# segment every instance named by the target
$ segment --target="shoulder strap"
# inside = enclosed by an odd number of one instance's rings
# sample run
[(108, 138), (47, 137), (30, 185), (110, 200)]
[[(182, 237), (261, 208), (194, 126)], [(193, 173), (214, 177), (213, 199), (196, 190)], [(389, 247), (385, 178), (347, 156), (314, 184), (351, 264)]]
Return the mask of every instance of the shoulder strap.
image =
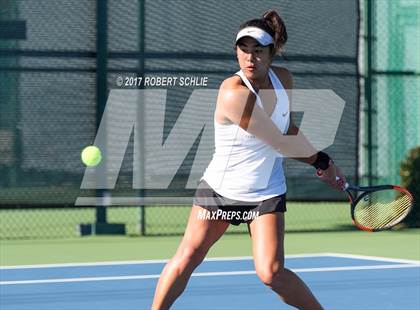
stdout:
[(269, 68), (269, 75), (273, 84), (274, 89), (277, 90), (284, 90), (284, 88), (280, 80), (271, 68)]
[(242, 70), (240, 70), (234, 74), (238, 75), (241, 78), (244, 83), (249, 89), (254, 95), (255, 93), (256, 99), (257, 97), (256, 101), (259, 106), (262, 107), (262, 104), (259, 97), (257, 92), (254, 89), (249, 81), (246, 77)]

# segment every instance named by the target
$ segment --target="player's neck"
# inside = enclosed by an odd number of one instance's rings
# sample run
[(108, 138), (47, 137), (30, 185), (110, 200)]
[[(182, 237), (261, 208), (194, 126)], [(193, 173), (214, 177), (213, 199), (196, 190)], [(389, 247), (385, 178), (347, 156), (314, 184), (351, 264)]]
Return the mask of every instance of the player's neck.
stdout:
[(251, 83), (256, 90), (265, 89), (271, 89), (271, 82), (269, 77), (267, 73), (266, 75), (261, 78), (251, 79), (250, 80)]

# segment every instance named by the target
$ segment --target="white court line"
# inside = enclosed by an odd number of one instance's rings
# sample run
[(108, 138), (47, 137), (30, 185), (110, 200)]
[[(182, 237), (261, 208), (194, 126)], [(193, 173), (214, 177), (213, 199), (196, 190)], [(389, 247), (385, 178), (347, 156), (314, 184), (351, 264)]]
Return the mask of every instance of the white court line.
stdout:
[[(147, 264), (151, 264), (166, 263), (169, 259), (158, 259), (156, 260), (144, 260), (122, 261), (114, 261), (96, 262), (74, 263), (48, 264), (22, 265), (0, 266), (0, 270), (17, 269), (25, 269), (48, 268), (73, 267), (94, 266), (107, 266), (118, 265)], [(221, 257), (207, 258), (203, 261), (232, 261), (251, 260), (254, 258), (251, 256), (240, 256), (236, 257)], [(331, 256), (330, 253), (310, 253), (306, 254), (285, 255), (285, 259), (294, 258), (317, 257)]]
[(325, 256), (337, 257), (344, 258), (356, 259), (369, 260), (398, 263), (409, 264), (416, 264), (420, 265), (420, 261), (418, 260), (399, 259), (375, 256), (355, 255), (355, 254), (335, 253), (324, 253)]
[[(0, 285), (14, 285), (37, 284), (62, 283), (87, 282), (102, 281), (128, 280), (151, 279), (156, 279), (160, 277), (159, 273), (150, 275), (143, 275), (123, 276), (101, 277), (70, 278), (54, 279), (27, 280), (7, 281), (0, 281)], [(366, 270), (391, 269), (414, 268), (420, 267), (419, 265), (400, 264), (398, 265), (382, 265), (360, 266), (332, 267), (290, 269), (297, 273), (324, 272), (349, 271)], [(245, 275), (251, 275), (256, 274), (255, 270), (249, 270), (245, 271), (217, 272), (203, 272), (193, 273), (192, 277), (228, 276)]]
[[(20, 265), (0, 266), (0, 270), (19, 269), (53, 268), (70, 267), (108, 266), (117, 265), (133, 265), (166, 263), (169, 259), (158, 259), (154, 260), (144, 260), (122, 261), (87, 262), (79, 263), (70, 263), (48, 264)], [(374, 256), (369, 256), (339, 253), (308, 253), (304, 254), (285, 255), (285, 259), (295, 258), (318, 257), (334, 257), (349, 258), (367, 260), (372, 260), (388, 262), (408, 264), (420, 264), (420, 261), (404, 259), (398, 259)], [(219, 257), (207, 258), (203, 261), (231, 261), (252, 260), (253, 256), (237, 256), (235, 257)]]

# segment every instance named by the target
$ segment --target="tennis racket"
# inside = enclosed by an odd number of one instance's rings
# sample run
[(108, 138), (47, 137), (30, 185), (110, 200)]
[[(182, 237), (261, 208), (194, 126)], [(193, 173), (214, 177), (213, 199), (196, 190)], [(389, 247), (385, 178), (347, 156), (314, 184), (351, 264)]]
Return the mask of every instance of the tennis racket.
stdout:
[(390, 229), (403, 221), (413, 208), (414, 199), (410, 192), (406, 189), (399, 186), (391, 185), (370, 186), (364, 187), (351, 185), (347, 182), (344, 187), (348, 195), (351, 206), (351, 214), (352, 220), (355, 226), (362, 230), (373, 232)]
[(401, 187), (393, 185), (387, 185), (363, 187), (351, 185), (346, 182), (345, 189), (348, 195), (351, 206), (351, 216), (355, 226), (362, 230), (373, 232), (389, 229), (402, 222), (413, 208), (413, 197), (409, 191)]

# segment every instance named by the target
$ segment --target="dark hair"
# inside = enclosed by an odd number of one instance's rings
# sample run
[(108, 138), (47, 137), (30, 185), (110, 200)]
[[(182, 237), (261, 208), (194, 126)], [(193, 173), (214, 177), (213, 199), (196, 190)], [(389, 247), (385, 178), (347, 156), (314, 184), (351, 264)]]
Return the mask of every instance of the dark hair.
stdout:
[(242, 30), (243, 28), (251, 26), (260, 28), (268, 33), (273, 37), (274, 43), (272, 50), (273, 55), (277, 53), (285, 44), (288, 37), (285, 24), (279, 15), (275, 10), (266, 11), (260, 19), (254, 19), (244, 22), (246, 23), (241, 24), (239, 30)]

